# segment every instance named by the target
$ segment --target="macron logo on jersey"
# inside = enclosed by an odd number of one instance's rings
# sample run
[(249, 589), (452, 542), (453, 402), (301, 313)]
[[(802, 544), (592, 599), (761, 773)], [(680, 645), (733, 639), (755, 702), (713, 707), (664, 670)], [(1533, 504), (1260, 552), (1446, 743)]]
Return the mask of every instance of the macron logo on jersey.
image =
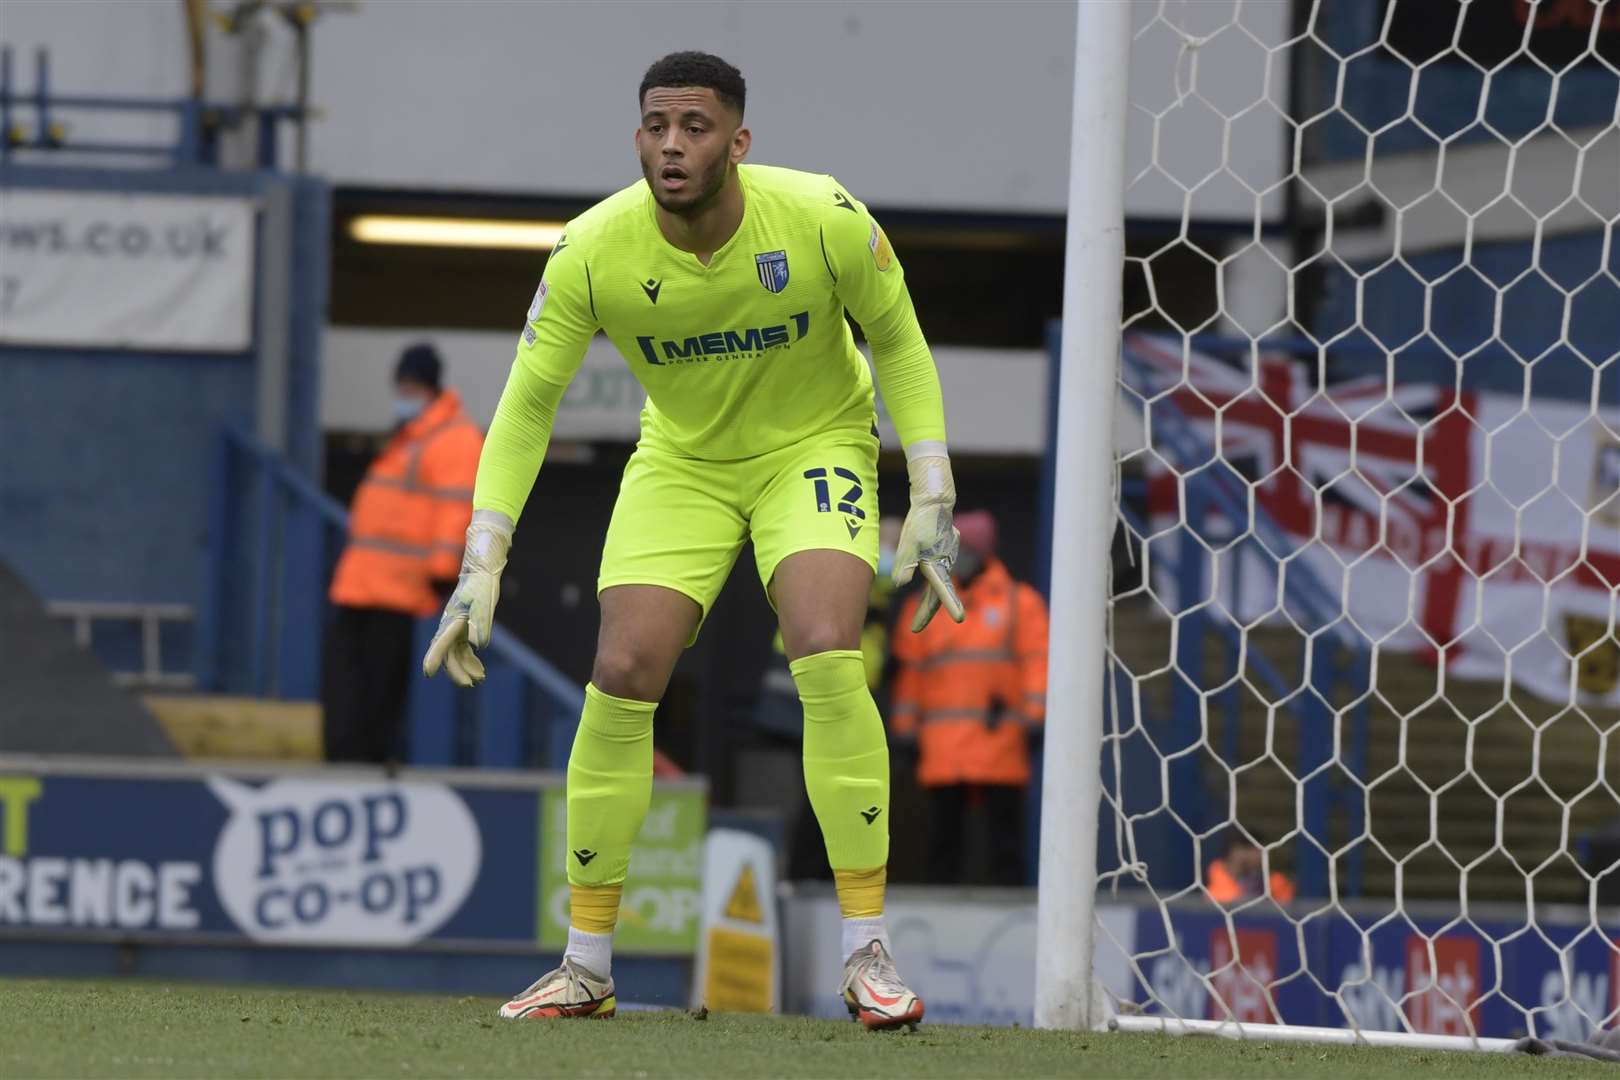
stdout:
[(637, 341), (648, 363), (661, 366), (670, 363), (690, 363), (709, 359), (759, 354), (804, 338), (809, 329), (809, 312), (801, 312), (791, 316), (792, 322), (770, 326), (710, 332), (678, 339), (658, 339), (652, 336), (637, 336)]

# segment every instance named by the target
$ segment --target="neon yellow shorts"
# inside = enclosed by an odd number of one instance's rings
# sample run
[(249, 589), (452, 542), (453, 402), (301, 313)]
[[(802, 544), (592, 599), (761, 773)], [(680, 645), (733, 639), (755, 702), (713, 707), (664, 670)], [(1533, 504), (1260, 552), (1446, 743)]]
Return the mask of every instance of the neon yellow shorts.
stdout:
[(752, 539), (759, 578), (767, 592), (777, 565), (790, 554), (814, 548), (848, 551), (876, 569), (878, 554), (877, 462), (879, 443), (876, 433), (838, 428), (761, 457), (719, 462), (694, 459), (642, 444), (628, 461), (606, 536), (598, 582), (598, 592), (617, 585), (653, 583), (691, 596), (706, 617), (746, 540)]

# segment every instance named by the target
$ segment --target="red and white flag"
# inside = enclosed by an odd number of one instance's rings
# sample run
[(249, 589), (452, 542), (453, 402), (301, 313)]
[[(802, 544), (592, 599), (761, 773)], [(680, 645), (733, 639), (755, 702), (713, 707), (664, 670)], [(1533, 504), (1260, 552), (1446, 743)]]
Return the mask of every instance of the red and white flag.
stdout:
[[(1281, 353), (1261, 353), (1258, 364), (1242, 368), (1183, 346), (1179, 338), (1133, 333), (1125, 338), (1126, 406), (1144, 417), (1156, 453), (1148, 455), (1150, 527), (1181, 556), (1187, 528), (1195, 529), (1214, 553), (1204, 556), (1204, 593), (1244, 624), (1292, 609), (1277, 575), (1316, 579), (1337, 614), (1370, 645), (1430, 656), (1460, 679), (1509, 679), (1542, 698), (1620, 706), (1620, 644), (1615, 635), (1620, 558), (1620, 410), (1422, 383), (1388, 385), (1377, 376), (1314, 387), (1305, 365)], [(1205, 476), (1234, 494), (1244, 520), (1205, 505), (1200, 521), (1183, 520), (1182, 498), (1194, 476)], [(1197, 600), (1178, 597), (1175, 575), (1158, 573), (1154, 590), (1178, 612)], [(1232, 541), (1247, 531), (1271, 554)]]

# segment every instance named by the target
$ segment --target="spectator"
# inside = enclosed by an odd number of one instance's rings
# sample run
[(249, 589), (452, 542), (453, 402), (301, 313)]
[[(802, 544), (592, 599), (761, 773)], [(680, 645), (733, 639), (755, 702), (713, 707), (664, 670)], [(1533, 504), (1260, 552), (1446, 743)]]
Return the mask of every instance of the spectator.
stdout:
[(395, 429), (367, 472), (352, 503), (348, 543), (336, 567), (329, 595), (337, 610), (329, 634), (323, 685), (325, 753), (330, 761), (382, 762), (391, 758), (402, 725), (409, 678), (415, 667), (414, 626), (416, 619), (438, 615), (458, 575), (483, 436), (463, 411), (459, 394), (441, 386), (443, 364), (432, 345), (416, 344), (403, 351), (394, 376)]
[(1216, 903), (1229, 906), (1266, 893), (1279, 904), (1291, 903), (1295, 896), (1295, 886), (1287, 876), (1278, 871), (1270, 872), (1269, 879), (1265, 872), (1265, 860), (1261, 848), (1245, 836), (1236, 833), (1229, 841), (1224, 856), (1210, 862), (1205, 873), (1205, 888)]
[(929, 880), (947, 884), (960, 880), (968, 804), (982, 805), (989, 829), (991, 877), (999, 884), (1020, 885), (1026, 883), (1024, 808), (1030, 778), (1029, 741), (1044, 721), (1047, 672), (1048, 622), (1045, 602), (1031, 586), (1015, 581), (995, 555), (997, 523), (988, 511), (956, 515), (962, 550), (952, 573), (968, 613), (962, 625), (936, 618), (920, 635), (906, 632), (920, 597), (911, 596), (903, 609), (893, 647), (899, 667), (891, 713), (891, 728), (898, 739), (916, 741), (918, 784), (927, 791), (930, 803)]

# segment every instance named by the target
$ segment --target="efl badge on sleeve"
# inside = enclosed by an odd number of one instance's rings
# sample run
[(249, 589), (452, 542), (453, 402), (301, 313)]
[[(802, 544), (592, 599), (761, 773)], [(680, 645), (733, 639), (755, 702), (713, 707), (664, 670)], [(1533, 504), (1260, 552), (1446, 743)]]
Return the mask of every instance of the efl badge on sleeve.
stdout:
[(548, 284), (543, 278), (538, 287), (527, 314), (527, 320), (522, 333), (522, 340), (525, 346), (533, 347), (537, 339), (537, 332), (535, 326), (539, 319), (546, 301), (549, 290)]
[(893, 253), (886, 236), (874, 220), (871, 225), (869, 245), (876, 267), (881, 272), (886, 271), (891, 267), (893, 259)]
[(763, 287), (773, 294), (781, 292), (787, 285), (789, 278), (789, 268), (785, 250), (755, 254), (759, 280)]

